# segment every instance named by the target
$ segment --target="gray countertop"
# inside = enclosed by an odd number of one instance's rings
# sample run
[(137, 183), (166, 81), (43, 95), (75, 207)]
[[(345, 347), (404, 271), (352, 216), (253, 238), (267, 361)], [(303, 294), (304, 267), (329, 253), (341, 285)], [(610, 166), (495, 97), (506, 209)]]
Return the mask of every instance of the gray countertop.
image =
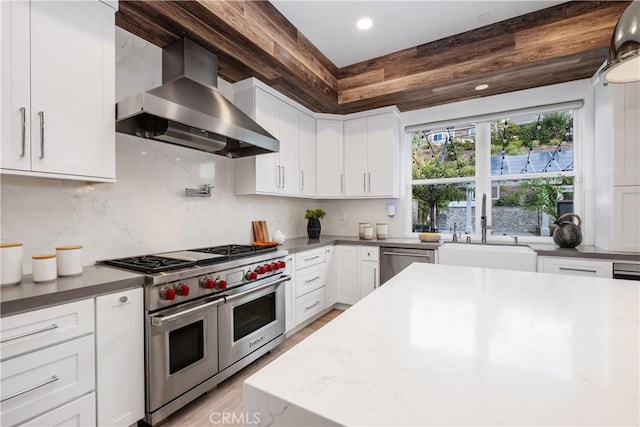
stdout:
[[(425, 243), (420, 241), (416, 238), (392, 238), (381, 240), (362, 240), (354, 236), (322, 236), (318, 239), (298, 238), (288, 239), (280, 248), (288, 250), (291, 254), (302, 251), (335, 244), (346, 245), (356, 245), (387, 246), (408, 248), (437, 249), (445, 241)], [(534, 243), (530, 244), (522, 243), (531, 247), (540, 256), (570, 257), (622, 261), (640, 262), (640, 253), (617, 252), (605, 250), (594, 246), (579, 246), (575, 248), (561, 248), (551, 243)]]
[(0, 316), (2, 317), (23, 312), (101, 295), (142, 286), (144, 279), (143, 275), (101, 265), (84, 267), (83, 273), (79, 275), (66, 277), (59, 277), (54, 281), (39, 283), (34, 283), (31, 275), (25, 275), (19, 285), (0, 288)]

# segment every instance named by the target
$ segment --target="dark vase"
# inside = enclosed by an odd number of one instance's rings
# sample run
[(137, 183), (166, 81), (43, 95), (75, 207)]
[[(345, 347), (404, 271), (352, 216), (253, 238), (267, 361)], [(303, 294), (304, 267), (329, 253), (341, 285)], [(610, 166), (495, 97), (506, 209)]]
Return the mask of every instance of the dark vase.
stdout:
[(318, 239), (320, 235), (321, 229), (321, 224), (319, 219), (309, 219), (308, 223), (307, 228), (308, 237), (311, 239)]

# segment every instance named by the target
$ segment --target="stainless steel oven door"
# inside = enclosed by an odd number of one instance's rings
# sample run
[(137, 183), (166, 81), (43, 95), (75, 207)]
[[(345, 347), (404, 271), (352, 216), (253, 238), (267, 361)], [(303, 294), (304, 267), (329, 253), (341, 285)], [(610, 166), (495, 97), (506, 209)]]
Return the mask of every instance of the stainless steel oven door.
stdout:
[(151, 413), (218, 372), (217, 323), (217, 314), (218, 306), (225, 301), (221, 298), (216, 298), (172, 308), (147, 316), (147, 355), (147, 411)]
[(285, 329), (285, 294), (283, 282), (291, 280), (289, 276), (283, 276), (275, 281), (258, 286), (254, 288), (226, 296), (226, 304), (219, 307), (218, 315), (219, 325), (219, 362), (221, 371), (284, 333)]

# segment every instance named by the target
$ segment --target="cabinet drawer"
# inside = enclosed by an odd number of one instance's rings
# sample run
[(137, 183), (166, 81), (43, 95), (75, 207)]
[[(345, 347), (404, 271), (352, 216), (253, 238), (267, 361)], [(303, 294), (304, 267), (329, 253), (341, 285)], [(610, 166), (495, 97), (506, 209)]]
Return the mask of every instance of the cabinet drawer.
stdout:
[(379, 248), (375, 246), (358, 246), (358, 252), (359, 260), (364, 261), (379, 261)]
[(316, 250), (307, 251), (296, 254), (296, 267), (298, 270), (314, 265), (319, 264), (324, 262), (324, 247)]
[(325, 277), (324, 264), (313, 266), (303, 270), (299, 270), (296, 275), (295, 288), (295, 296), (298, 297), (302, 296), (325, 285)]
[(296, 299), (296, 324), (299, 324), (311, 318), (322, 311), (325, 307), (325, 288), (323, 287), (311, 292), (306, 295)]
[(541, 271), (547, 273), (584, 276), (612, 278), (613, 274), (613, 262), (609, 261), (578, 259), (550, 257), (540, 257), (541, 263)]
[(44, 414), (22, 425), (24, 427), (55, 426), (92, 426), (96, 425), (96, 414), (95, 393), (91, 393)]
[(81, 301), (33, 311), (12, 316), (1, 319), (0, 342), (0, 352), (2, 361), (18, 355), (90, 333), (94, 331), (94, 299), (89, 299)]
[(94, 388), (95, 382), (94, 335), (89, 335), (78, 339), (53, 346), (2, 362), (2, 369), (0, 381), (1, 398), (0, 407), (1, 425), (14, 425), (36, 416), (84, 394), (91, 392)]

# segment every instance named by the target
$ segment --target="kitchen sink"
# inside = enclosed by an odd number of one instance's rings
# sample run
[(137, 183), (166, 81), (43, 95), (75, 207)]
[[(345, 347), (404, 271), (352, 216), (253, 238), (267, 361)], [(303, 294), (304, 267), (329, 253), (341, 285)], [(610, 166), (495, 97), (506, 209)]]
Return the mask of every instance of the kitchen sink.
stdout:
[(537, 269), (537, 253), (528, 246), (503, 243), (492, 243), (488, 244), (474, 243), (454, 243), (448, 242), (439, 247), (438, 252), (438, 264), (480, 267), (535, 272)]

